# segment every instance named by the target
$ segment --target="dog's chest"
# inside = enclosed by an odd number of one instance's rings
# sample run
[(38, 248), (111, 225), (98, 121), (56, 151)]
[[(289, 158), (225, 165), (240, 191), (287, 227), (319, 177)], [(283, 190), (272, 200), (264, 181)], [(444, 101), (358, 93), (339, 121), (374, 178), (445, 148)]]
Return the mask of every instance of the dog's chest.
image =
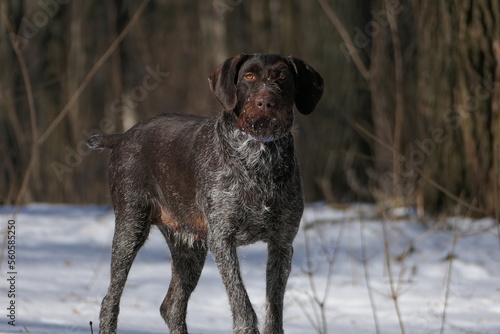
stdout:
[(224, 225), (233, 232), (238, 244), (247, 244), (262, 240), (266, 241), (270, 232), (279, 224), (281, 207), (287, 202), (286, 190), (294, 180), (290, 176), (293, 172), (294, 165), (292, 160), (285, 159), (282, 155), (262, 149), (258, 151), (254, 151), (241, 158), (222, 165), (213, 174), (209, 189), (210, 206), (209, 210), (213, 219), (209, 219), (209, 224), (216, 225), (210, 227), (217, 229), (219, 224)]
[(221, 219), (212, 221), (213, 224), (220, 224), (225, 226), (223, 230), (229, 230), (233, 232), (236, 240), (239, 245), (250, 244), (260, 240), (266, 241), (271, 230), (274, 225), (279, 223), (279, 215), (274, 204), (276, 201), (276, 197), (275, 185), (271, 183), (260, 183), (259, 180), (248, 180), (245, 183), (233, 184), (229, 191), (223, 191), (220, 195), (220, 199), (214, 208)]

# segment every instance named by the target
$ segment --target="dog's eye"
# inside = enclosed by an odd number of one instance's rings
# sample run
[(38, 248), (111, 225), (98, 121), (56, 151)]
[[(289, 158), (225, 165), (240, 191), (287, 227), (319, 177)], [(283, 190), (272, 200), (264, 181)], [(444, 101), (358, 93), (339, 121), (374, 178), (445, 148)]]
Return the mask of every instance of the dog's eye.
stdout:
[(282, 73), (281, 72), (278, 78), (278, 80), (282, 81), (286, 79), (287, 78), (286, 74)]
[(255, 75), (254, 74), (249, 72), (248, 74), (247, 72), (244, 76), (245, 79), (248, 80), (253, 80), (255, 79)]

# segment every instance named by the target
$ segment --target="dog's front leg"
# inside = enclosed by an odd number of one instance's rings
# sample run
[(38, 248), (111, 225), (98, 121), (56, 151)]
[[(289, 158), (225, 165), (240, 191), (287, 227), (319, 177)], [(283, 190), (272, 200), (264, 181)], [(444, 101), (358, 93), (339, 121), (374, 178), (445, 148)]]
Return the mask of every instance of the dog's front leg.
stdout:
[(209, 248), (213, 256), (226, 289), (230, 304), (233, 320), (233, 333), (244, 334), (259, 334), (257, 317), (248, 296), (244, 286), (240, 271), (239, 261), (237, 256), (236, 245), (235, 241), (219, 235), (215, 237), (213, 234), (209, 241)]
[(278, 334), (283, 333), (283, 303), (286, 286), (291, 269), (291, 265), (293, 253), (292, 245), (281, 244), (275, 241), (269, 241), (268, 244), (267, 279), (266, 290), (266, 319), (264, 333), (267, 334)]

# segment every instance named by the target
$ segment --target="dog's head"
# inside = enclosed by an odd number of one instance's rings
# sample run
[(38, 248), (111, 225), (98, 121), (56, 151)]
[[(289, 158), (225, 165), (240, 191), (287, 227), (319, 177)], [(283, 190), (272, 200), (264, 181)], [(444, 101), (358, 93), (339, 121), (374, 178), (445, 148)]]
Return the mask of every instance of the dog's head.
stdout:
[(259, 141), (270, 141), (281, 138), (291, 130), (293, 123), (293, 104), (302, 114), (310, 114), (315, 108), (323, 93), (323, 79), (315, 70), (303, 61), (297, 58), (268, 54), (257, 54), (251, 55), (241, 54), (227, 60), (214, 70), (209, 79), (210, 87), (215, 96), (224, 108), (225, 112), (234, 113), (236, 117), (236, 126), (242, 132)]

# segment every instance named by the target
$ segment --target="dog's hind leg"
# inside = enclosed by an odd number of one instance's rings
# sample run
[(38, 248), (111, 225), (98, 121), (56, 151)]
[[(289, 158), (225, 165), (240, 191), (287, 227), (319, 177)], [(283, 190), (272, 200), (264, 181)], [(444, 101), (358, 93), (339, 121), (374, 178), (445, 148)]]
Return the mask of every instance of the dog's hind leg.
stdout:
[(148, 215), (143, 211), (130, 208), (121, 211), (122, 214), (117, 213), (112, 249), (111, 268), (111, 276), (110, 285), (107, 294), (103, 300), (100, 315), (100, 334), (115, 334), (117, 330), (117, 321), (119, 310), (120, 299), (132, 264), (139, 250), (143, 245), (147, 238), (150, 230), (150, 223)]
[(172, 276), (168, 292), (160, 308), (161, 315), (167, 324), (172, 334), (187, 334), (186, 318), (188, 301), (197, 284), (204, 265), (207, 253), (206, 247), (200, 243), (196, 243), (193, 245), (189, 245), (180, 241), (176, 241), (174, 236), (164, 229), (160, 228), (166, 239), (171, 252), (172, 264)]

